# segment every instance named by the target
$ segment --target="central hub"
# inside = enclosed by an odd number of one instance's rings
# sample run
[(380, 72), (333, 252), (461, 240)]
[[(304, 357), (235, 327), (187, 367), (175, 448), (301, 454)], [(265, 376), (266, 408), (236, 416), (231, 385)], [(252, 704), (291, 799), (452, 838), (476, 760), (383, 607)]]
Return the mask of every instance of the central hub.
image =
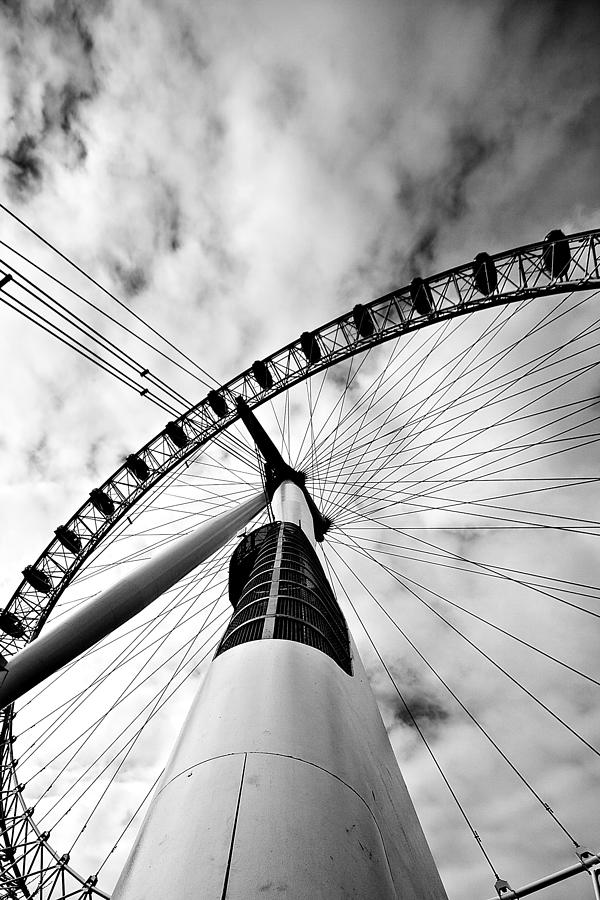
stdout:
[[(285, 492), (291, 496), (296, 488), (296, 497), (300, 491), (308, 508), (312, 521), (312, 528), (316, 541), (322, 542), (327, 531), (331, 524), (330, 520), (321, 513), (306, 487), (306, 478), (305, 474), (296, 470), (286, 462), (272, 440), (242, 397), (238, 397), (236, 402), (237, 410), (241, 420), (247, 429), (264, 461), (265, 471), (266, 489), (269, 497), (276, 505), (280, 505)], [(279, 515), (275, 518), (284, 518)]]

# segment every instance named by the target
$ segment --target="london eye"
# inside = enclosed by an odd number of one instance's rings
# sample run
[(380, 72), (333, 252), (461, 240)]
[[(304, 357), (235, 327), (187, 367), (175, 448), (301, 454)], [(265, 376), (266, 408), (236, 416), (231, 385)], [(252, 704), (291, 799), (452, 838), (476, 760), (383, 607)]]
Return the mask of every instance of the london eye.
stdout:
[[(374, 300), (359, 298), (346, 312), (265, 356), (176, 416), (97, 486), (35, 556), (0, 616), (4, 665), (111, 585), (200, 525), (237, 508), (268, 488), (269, 471), (239, 418), (247, 407), (305, 483), (326, 524), (316, 551), (359, 650), (403, 772), (428, 759), (428, 777), (410, 786), (418, 813), (420, 796), (435, 794), (449, 833), (444, 847), (431, 846), (443, 877), (461, 856), (469, 859), (471, 886), (489, 883), (488, 896), (525, 896), (513, 891), (556, 870), (580, 867), (579, 883), (594, 860), (594, 803), (584, 800), (597, 776), (599, 740), (587, 711), (597, 705), (598, 675), (594, 668), (598, 583), (588, 576), (597, 569), (597, 392), (600, 231), (563, 234), (554, 229), (541, 241), (500, 253), (482, 253), (440, 274), (429, 273)], [(227, 589), (228, 563), (242, 531), (143, 611), (3, 710), (1, 779), (2, 889), (5, 897), (108, 897), (165, 765), (165, 735), (174, 735), (232, 616)], [(495, 846), (498, 819), (508, 821), (524, 802), (528, 819), (513, 822), (514, 845)], [(27, 286), (17, 271), (2, 270), (1, 289), (14, 303)], [(475, 822), (470, 808), (474, 793), (490, 793), (490, 818)], [(511, 857), (524, 841), (532, 842), (530, 865), (511, 870)], [(250, 527), (266, 525), (274, 517), (268, 502)], [(553, 790), (554, 775), (567, 772), (569, 789)], [(563, 896), (549, 881), (545, 897)], [(237, 625), (248, 642), (249, 618)], [(468, 759), (457, 753), (467, 740)]]

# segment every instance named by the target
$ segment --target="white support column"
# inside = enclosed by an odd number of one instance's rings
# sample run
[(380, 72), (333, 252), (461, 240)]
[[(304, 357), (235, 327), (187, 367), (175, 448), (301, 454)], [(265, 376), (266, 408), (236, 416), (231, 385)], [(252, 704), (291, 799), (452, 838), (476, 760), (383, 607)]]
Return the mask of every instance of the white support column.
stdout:
[(214, 659), (201, 687), (112, 896), (112, 900), (248, 900), (283, 897), (294, 900), (448, 900), (400, 772), (361, 662), (354, 649), (353, 676), (347, 675), (329, 656), (304, 644), (286, 640), (256, 640), (231, 648)]
[[(276, 521), (289, 522), (300, 526), (314, 548), (316, 544), (313, 519), (304, 494), (298, 486), (290, 480), (282, 482), (274, 493), (271, 504), (273, 516)], [(278, 571), (281, 559), (283, 536), (280, 532), (274, 567), (274, 572), (262, 636), (263, 640), (273, 638), (278, 597), (279, 581)]]
[(290, 522), (300, 526), (314, 548), (316, 544), (313, 519), (303, 492), (293, 481), (283, 481), (273, 495), (271, 506), (275, 520)]
[(51, 628), (9, 659), (6, 670), (0, 673), (0, 709), (12, 702), (102, 639), (137, 614), (231, 539), (267, 505), (265, 495), (261, 493), (230, 511), (205, 523), (170, 546), (111, 587), (101, 593), (55, 627)]
[[(111, 900), (249, 900), (285, 897), (294, 900), (448, 900), (403, 780), (366, 675), (352, 641), (352, 675), (322, 651), (293, 639), (251, 640), (228, 649), (213, 660), (159, 784)], [(314, 541), (311, 516), (302, 491), (292, 482), (284, 482), (273, 497), (274, 519), (299, 524)]]

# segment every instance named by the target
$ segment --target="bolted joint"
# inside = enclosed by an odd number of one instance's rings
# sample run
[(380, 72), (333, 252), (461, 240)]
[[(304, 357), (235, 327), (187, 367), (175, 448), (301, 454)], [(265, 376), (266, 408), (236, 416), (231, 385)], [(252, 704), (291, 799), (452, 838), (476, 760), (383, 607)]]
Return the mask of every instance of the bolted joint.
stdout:
[(576, 845), (575, 850), (576, 855), (584, 866), (588, 868), (597, 863), (598, 859), (598, 854), (593, 853), (588, 849), (581, 845)]
[(513, 893), (512, 889), (509, 884), (505, 879), (498, 877), (496, 881), (494, 886), (497, 893), (501, 899), (504, 895), (508, 893)]

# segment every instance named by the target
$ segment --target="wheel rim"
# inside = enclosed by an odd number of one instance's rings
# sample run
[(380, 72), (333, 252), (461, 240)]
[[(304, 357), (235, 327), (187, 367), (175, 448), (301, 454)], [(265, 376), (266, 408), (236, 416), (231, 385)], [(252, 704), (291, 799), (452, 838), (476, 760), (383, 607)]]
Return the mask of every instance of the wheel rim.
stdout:
[[(22, 639), (7, 638), (2, 651), (6, 657), (37, 635), (67, 590), (96, 558), (98, 552), (156, 492), (187, 467), (193, 467), (207, 445), (232, 429), (237, 417), (234, 404), (235, 396), (242, 395), (254, 409), (280, 396), (307, 389), (311, 417), (302, 444), (331, 448), (332, 422), (317, 422), (315, 396), (321, 396), (317, 376), (322, 375), (321, 392), (330, 371), (338, 371), (342, 363), (349, 365), (343, 391), (350, 394), (353, 360), (366, 359), (377, 346), (394, 341), (399, 348), (403, 336), (430, 326), (449, 327), (451, 321), (476, 310), (493, 312), (493, 307), (529, 303), (541, 297), (586, 296), (600, 287), (597, 253), (600, 232), (596, 231), (568, 237), (572, 256), (568, 277), (553, 277), (544, 264), (544, 242), (493, 256), (498, 276), (498, 289), (482, 296), (474, 284), (472, 262), (426, 280), (432, 297), (432, 312), (416, 315), (408, 286), (365, 305), (374, 325), (372, 334), (362, 335), (352, 311), (323, 326), (311, 335), (319, 348), (319, 358), (308, 362), (306, 350), (298, 340), (269, 356), (265, 362), (274, 384), (261, 388), (250, 368), (229, 382), (217, 394), (227, 404), (227, 412), (215, 411), (215, 397), (208, 397), (177, 420), (187, 437), (186, 447), (178, 448), (169, 436), (161, 432), (133, 456), (148, 465), (149, 475), (143, 480), (124, 464), (100, 488), (115, 504), (114, 514), (107, 516), (88, 502), (65, 525), (83, 541), (82, 551), (74, 555), (55, 539), (32, 565), (49, 579), (53, 589), (45, 595), (23, 581), (7, 608), (26, 626)], [(66, 856), (53, 851), (43, 827), (38, 827), (19, 782), (13, 751), (12, 712), (4, 714), (2, 776), (5, 884), (19, 895), (52, 897), (75, 896), (73, 884), (81, 884), (79, 896), (105, 895), (92, 880), (75, 875)], [(351, 437), (338, 447), (338, 461), (326, 453), (321, 463), (314, 451), (299, 462), (309, 469), (314, 488), (339, 529), (352, 526), (346, 510), (350, 498), (323, 488), (331, 480), (357, 483), (363, 492), (371, 486), (369, 473), (378, 459), (386, 458), (385, 434), (360, 452), (369, 465), (362, 471)], [(378, 527), (378, 504), (391, 503), (392, 489), (379, 478), (379, 494), (352, 514)], [(368, 396), (354, 424), (373, 426)], [(404, 465), (412, 464), (414, 477), (418, 479), (418, 464), (404, 459)], [(337, 435), (345, 414), (343, 407), (339, 411)], [(439, 353), (445, 339), (442, 334), (434, 349)], [(425, 506), (438, 498), (430, 490)], [(338, 545), (343, 567), (346, 548)], [(452, 397), (451, 391), (444, 409), (447, 414)], [(317, 435), (321, 426), (331, 432)], [(386, 406), (397, 402), (394, 393)], [(414, 366), (426, 364), (419, 356)], [(380, 389), (390, 388), (382, 378)], [(405, 486), (403, 498), (412, 496)], [(285, 402), (282, 429), (285, 435)]]

